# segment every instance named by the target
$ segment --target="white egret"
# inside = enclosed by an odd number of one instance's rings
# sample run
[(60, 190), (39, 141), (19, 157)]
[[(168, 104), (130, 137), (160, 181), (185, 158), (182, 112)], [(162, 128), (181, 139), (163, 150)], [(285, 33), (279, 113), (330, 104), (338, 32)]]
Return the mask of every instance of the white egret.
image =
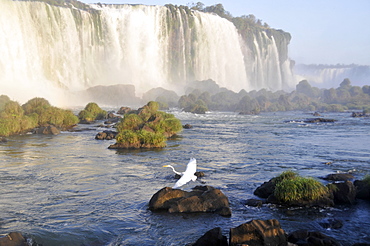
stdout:
[(171, 165), (166, 165), (162, 167), (171, 167), (176, 174), (181, 175), (181, 177), (175, 184), (172, 188), (174, 189), (182, 186), (189, 182), (191, 180), (196, 182), (197, 176), (195, 176), (196, 168), (196, 160), (195, 158), (191, 158), (189, 162), (185, 171), (181, 173), (176, 171), (175, 170)]

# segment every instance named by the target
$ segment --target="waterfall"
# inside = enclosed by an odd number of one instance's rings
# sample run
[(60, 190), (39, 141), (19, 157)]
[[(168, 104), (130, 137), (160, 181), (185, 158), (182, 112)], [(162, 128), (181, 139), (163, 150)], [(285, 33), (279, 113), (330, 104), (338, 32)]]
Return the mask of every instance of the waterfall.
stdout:
[(353, 85), (359, 86), (368, 85), (370, 81), (370, 66), (358, 65), (353, 64), (349, 65), (339, 65), (341, 64), (333, 65), (310, 65), (298, 64), (294, 70), (297, 75), (301, 76), (302, 80), (305, 79), (313, 86), (321, 88), (331, 88), (329, 87), (337, 88), (344, 79), (349, 78)]
[[(54, 6), (43, 2), (0, 0), (0, 94), (6, 94), (13, 99), (23, 102), (36, 96), (47, 98), (52, 104), (61, 105), (71, 102), (74, 92), (98, 85), (133, 84), (138, 96), (153, 88), (160, 87), (182, 93), (187, 82), (212, 79), (220, 86), (237, 92), (243, 89), (248, 91), (266, 88), (273, 90), (285, 89), (295, 85), (286, 51), (282, 51), (272, 35), (265, 32), (251, 33), (254, 43), (248, 43), (240, 34), (233, 23), (216, 15), (190, 10), (184, 7), (168, 6), (122, 5), (89, 5), (88, 9), (78, 9), (69, 3), (64, 6)], [(288, 45), (289, 40), (280, 46)]]

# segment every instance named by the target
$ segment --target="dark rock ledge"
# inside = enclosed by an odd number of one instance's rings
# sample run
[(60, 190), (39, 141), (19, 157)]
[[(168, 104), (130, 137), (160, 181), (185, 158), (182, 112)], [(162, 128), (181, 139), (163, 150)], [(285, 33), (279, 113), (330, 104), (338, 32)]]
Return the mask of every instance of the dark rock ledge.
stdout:
[(163, 188), (153, 195), (149, 203), (149, 209), (154, 212), (165, 211), (171, 213), (215, 213), (224, 216), (231, 216), (231, 210), (229, 206), (229, 200), (220, 190), (215, 188), (211, 186), (197, 186), (190, 192), (178, 189), (173, 189), (169, 187)]

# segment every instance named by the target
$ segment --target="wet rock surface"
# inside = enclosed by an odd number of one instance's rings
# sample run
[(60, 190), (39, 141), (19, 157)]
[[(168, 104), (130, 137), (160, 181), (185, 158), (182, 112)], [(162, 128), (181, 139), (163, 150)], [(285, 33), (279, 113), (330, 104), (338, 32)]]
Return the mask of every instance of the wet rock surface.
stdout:
[(165, 187), (152, 196), (149, 203), (149, 209), (154, 212), (159, 211), (165, 211), (171, 213), (215, 213), (224, 216), (231, 216), (231, 210), (229, 206), (229, 200), (220, 190), (215, 188), (211, 186), (196, 186), (193, 190), (189, 192), (178, 189), (173, 189), (169, 187)]

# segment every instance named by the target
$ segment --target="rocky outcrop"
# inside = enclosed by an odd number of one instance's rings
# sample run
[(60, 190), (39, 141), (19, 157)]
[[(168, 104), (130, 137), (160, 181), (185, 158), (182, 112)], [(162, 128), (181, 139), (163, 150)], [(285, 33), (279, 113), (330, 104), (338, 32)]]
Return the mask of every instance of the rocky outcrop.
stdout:
[(352, 174), (348, 173), (337, 173), (335, 174), (328, 174), (327, 176), (323, 177), (324, 180), (335, 181), (341, 181), (354, 180), (355, 177)]
[(273, 180), (274, 179), (272, 179), (267, 182), (264, 182), (263, 184), (256, 188), (255, 192), (254, 190), (254, 195), (255, 195), (262, 198), (267, 198), (274, 193), (275, 188), (275, 184)]
[(235, 228), (231, 228), (230, 231), (229, 246), (245, 245), (278, 245), (282, 246), (284, 245), (288, 245), (287, 236), (283, 229), (282, 229), (278, 220), (274, 219), (270, 220), (253, 220), (247, 223), (242, 224)]
[(207, 232), (195, 242), (192, 246), (228, 246), (227, 237), (223, 235), (222, 236), (221, 228), (219, 227), (212, 229)]
[(42, 126), (38, 128), (37, 128), (32, 132), (35, 134), (53, 135), (56, 135), (60, 134), (60, 130), (56, 127), (53, 125), (49, 125), (45, 126)]
[(105, 130), (107, 131), (99, 132), (95, 137), (95, 139), (100, 140), (110, 140), (115, 139), (115, 138), (117, 134), (117, 132), (113, 131)]
[(149, 209), (154, 212), (159, 211), (165, 211), (171, 213), (215, 213), (224, 216), (231, 216), (231, 210), (229, 206), (229, 200), (220, 190), (210, 186), (196, 186), (192, 191), (188, 192), (183, 190), (177, 189), (173, 189), (169, 187), (165, 187), (152, 196), (149, 203)]
[(336, 204), (353, 204), (355, 203), (356, 195), (356, 188), (352, 182), (350, 181), (344, 181), (346, 182), (335, 183), (331, 184), (333, 185), (337, 188), (333, 189), (334, 200)]
[(362, 180), (356, 180), (355, 179), (354, 184), (357, 190), (356, 197), (356, 198), (361, 199), (365, 199), (370, 200), (370, 183)]
[(299, 246), (341, 246), (341, 244), (334, 239), (326, 235), (319, 232), (310, 232), (306, 230), (299, 230), (294, 232), (293, 232), (288, 235), (288, 240), (289, 242)]
[(117, 114), (119, 114), (123, 115), (131, 111), (132, 109), (129, 107), (121, 107), (117, 112)]
[(17, 232), (11, 232), (5, 236), (0, 238), (0, 246), (28, 246), (28, 244), (25, 238), (23, 237), (21, 233)]

